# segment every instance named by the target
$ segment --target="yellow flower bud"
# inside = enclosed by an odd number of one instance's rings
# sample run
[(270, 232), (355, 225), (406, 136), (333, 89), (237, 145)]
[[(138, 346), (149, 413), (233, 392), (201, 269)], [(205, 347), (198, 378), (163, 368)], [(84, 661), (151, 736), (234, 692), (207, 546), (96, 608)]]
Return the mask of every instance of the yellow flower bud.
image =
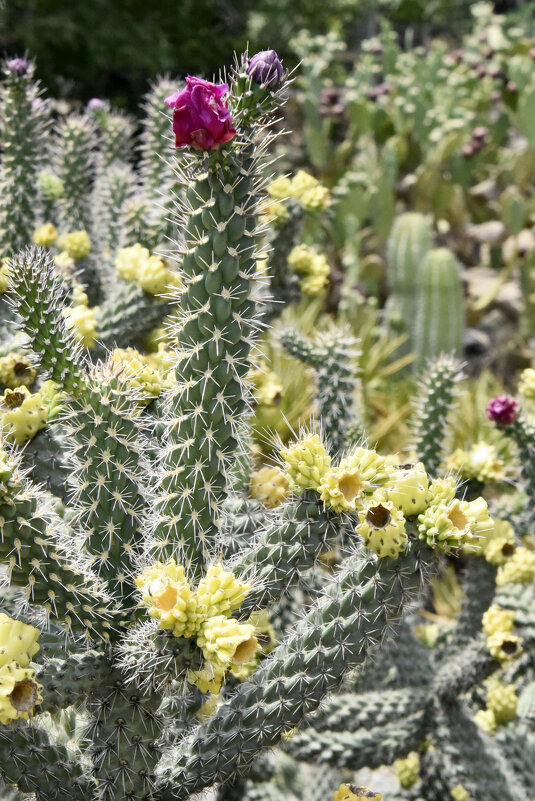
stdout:
[(49, 247), (57, 240), (58, 233), (55, 227), (52, 223), (46, 223), (34, 230), (32, 238), (33, 241), (36, 245), (44, 247)]
[(395, 559), (406, 549), (407, 536), (405, 529), (405, 517), (397, 507), (383, 495), (379, 495), (370, 499), (358, 515), (360, 523), (356, 530), (363, 538), (366, 547), (374, 551), (380, 558), (387, 557)]
[(331, 459), (317, 434), (309, 434), (286, 448), (281, 449), (280, 453), (285, 462), (286, 472), (292, 489), (318, 489), (326, 472), (330, 469)]
[(199, 582), (196, 593), (197, 607), (198, 614), (204, 619), (230, 613), (238, 609), (250, 590), (251, 585), (243, 582), (236, 578), (233, 573), (225, 570), (221, 564), (210, 565), (205, 575)]
[(498, 631), (487, 637), (487, 647), (492, 657), (497, 660), (503, 663), (510, 661), (522, 652), (522, 639), (508, 631)]
[(388, 499), (403, 512), (405, 516), (417, 515), (423, 512), (428, 505), (427, 500), (429, 485), (428, 477), (423, 464), (420, 462), (414, 465), (403, 465), (396, 468), (390, 475), (384, 487)]
[(20, 667), (26, 667), (39, 649), (39, 645), (37, 640), (41, 632), (38, 628), (24, 623), (21, 621), (11, 618), (4, 613), (0, 613), (0, 668), (11, 662), (17, 662)]
[(0, 358), (0, 382), (10, 389), (14, 389), (20, 386), (29, 386), (34, 382), (36, 375), (36, 370), (34, 369), (30, 360), (25, 354), (14, 352)]
[(71, 329), (76, 340), (89, 349), (95, 345), (97, 338), (97, 323), (96, 314), (98, 307), (89, 308), (84, 305), (77, 305), (73, 307), (63, 309), (63, 314), (65, 318), (67, 326)]
[(14, 390), (6, 390), (0, 398), (0, 430), (7, 440), (20, 444), (33, 438), (47, 423), (49, 411), (49, 406), (44, 400), (40, 392), (33, 394), (23, 385)]
[(288, 480), (282, 471), (278, 468), (266, 466), (253, 472), (251, 476), (251, 497), (262, 502), (267, 508), (274, 508), (280, 505), (285, 499), (288, 493), (289, 487)]
[(216, 670), (224, 670), (238, 667), (252, 660), (256, 653), (260, 648), (253, 625), (240, 622), (222, 615), (207, 618), (201, 626), (197, 639), (197, 645), (202, 649), (204, 657)]
[(524, 547), (517, 547), (510, 559), (498, 569), (496, 580), (497, 587), (500, 587), (510, 583), (531, 583), (535, 577), (535, 553)]
[(490, 709), (481, 709), (474, 716), (474, 721), (478, 727), (490, 735), (495, 732), (497, 728), (497, 723), (495, 719), (494, 714)]
[(484, 632), (489, 636), (499, 632), (511, 632), (514, 625), (515, 611), (504, 609), (495, 603), (486, 610), (482, 617), (482, 627)]
[(86, 258), (89, 254), (91, 250), (91, 243), (88, 235), (85, 230), (80, 230), (68, 233), (60, 237), (58, 241), (58, 246), (64, 251), (66, 251), (69, 257), (75, 260), (81, 260)]
[(33, 712), (35, 705), (42, 703), (42, 687), (36, 682), (34, 670), (26, 667), (22, 667), (16, 662), (11, 662), (0, 667), (0, 723), (7, 724), (14, 720), (28, 719)]
[(396, 776), (400, 784), (404, 788), (409, 788), (413, 786), (419, 778), (420, 762), (419, 756), (417, 752), (413, 751), (406, 758), (395, 760), (394, 765)]
[(335, 792), (333, 796), (333, 801), (381, 801), (383, 795), (370, 790), (364, 787), (360, 786), (342, 784)]
[(498, 682), (492, 682), (489, 687), (487, 693), (487, 708), (493, 713), (495, 720), (498, 725), (506, 723), (514, 719), (516, 716), (517, 705), (518, 699), (515, 685), (504, 685)]
[(462, 784), (455, 785), (455, 787), (451, 789), (450, 794), (453, 800), (454, 801), (471, 801), (470, 795), (466, 789)]

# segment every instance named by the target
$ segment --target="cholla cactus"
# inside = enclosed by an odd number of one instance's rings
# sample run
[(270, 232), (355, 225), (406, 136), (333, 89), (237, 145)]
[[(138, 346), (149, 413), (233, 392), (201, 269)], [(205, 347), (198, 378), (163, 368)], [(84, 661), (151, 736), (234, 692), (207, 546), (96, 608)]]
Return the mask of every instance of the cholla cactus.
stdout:
[[(259, 752), (277, 746), (290, 754), (346, 767), (347, 761), (391, 761), (418, 748), (426, 735), (445, 745), (443, 759), (421, 757), (421, 780), (434, 798), (443, 786), (452, 791), (460, 785), (479, 801), (474, 752), (491, 750), (456, 698), (501, 666), (481, 629), (481, 618), (493, 601), (516, 616), (486, 615), (513, 672), (523, 656), (525, 600), (507, 594), (518, 573), (502, 582), (495, 598), (493, 579), (502, 567), (484, 558), (493, 525), (483, 498), (465, 501), (453, 479), (435, 477), (443, 424), (457, 367), (442, 364), (441, 383), (427, 379), (418, 439), (420, 462), (407, 466), (347, 436), (348, 423), (327, 380), (327, 372), (349, 403), (354, 386), (352, 363), (335, 364), (353, 352), (353, 342), (338, 343), (334, 332), (312, 344), (293, 339), (298, 355), (326, 353), (328, 365), (311, 356), (318, 375), (318, 431), (305, 431), (281, 450), (278, 472), (268, 477), (277, 492), (264, 492), (248, 458), (248, 418), (261, 308), (256, 265), (263, 227), (257, 223), (266, 181), (264, 158), (274, 135), (269, 127), (284, 99), (287, 77), (274, 53), (254, 60), (242, 56), (222, 86), (189, 77), (185, 88), (168, 96), (179, 153), (168, 160), (180, 197), (166, 196), (174, 244), (161, 256), (148, 239), (122, 239), (122, 225), (137, 198), (141, 231), (162, 231), (153, 202), (153, 171), (147, 168), (141, 197), (131, 196), (124, 150), (108, 141), (105, 159), (93, 159), (90, 146), (97, 121), (71, 117), (61, 125), (59, 169), (64, 195), (57, 199), (60, 238), (10, 254), (7, 279), (19, 331), (12, 349), (28, 346), (36, 375), (33, 393), (24, 385), (5, 391), (23, 397), (7, 401), (5, 442), (0, 454), (0, 553), (4, 582), (0, 642), (0, 778), (42, 801), (182, 800), (219, 783), (222, 792), (252, 790), (254, 777), (271, 775)], [(435, 655), (427, 655), (411, 634), (407, 618), (444, 556), (463, 548), (486, 592), (474, 581), (467, 598), (476, 618), (460, 617), (457, 635), (443, 637)], [(125, 188), (118, 217), (92, 217), (88, 194), (78, 194), (113, 151), (117, 156), (106, 173)], [(485, 699), (504, 730), (513, 708), (510, 690)], [(152, 354), (134, 350), (134, 335), (159, 325), (169, 315)], [(480, 790), (509, 800), (508, 784), (497, 765)], [(350, 783), (340, 787), (336, 798), (376, 798), (380, 795)], [(330, 727), (340, 696), (352, 715), (344, 715), (344, 733)], [(399, 648), (391, 659), (381, 643), (398, 634)], [(305, 602), (292, 626), (293, 595)], [(519, 677), (507, 674), (500, 686), (518, 685)], [(410, 650), (417, 652), (419, 665), (407, 665)], [(97, 237), (106, 228), (105, 249)]]

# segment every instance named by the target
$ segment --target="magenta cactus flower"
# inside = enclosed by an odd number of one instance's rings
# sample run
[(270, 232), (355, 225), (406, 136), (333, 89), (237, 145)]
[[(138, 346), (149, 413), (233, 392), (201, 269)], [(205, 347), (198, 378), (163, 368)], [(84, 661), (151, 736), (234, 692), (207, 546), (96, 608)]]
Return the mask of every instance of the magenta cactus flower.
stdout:
[(513, 398), (502, 394), (490, 400), (486, 408), (487, 415), (490, 420), (500, 425), (508, 425), (514, 422), (518, 415), (518, 402)]
[(21, 58), (13, 58), (7, 62), (7, 68), (13, 75), (22, 76), (26, 74), (28, 69), (28, 63), (25, 59)]
[(256, 53), (249, 61), (246, 70), (247, 74), (255, 83), (266, 86), (277, 86), (282, 81), (283, 75), (283, 67), (275, 50), (267, 50)]
[(188, 145), (197, 150), (215, 149), (221, 144), (228, 142), (235, 136), (236, 132), (232, 125), (232, 121), (229, 109), (222, 99), (229, 90), (228, 84), (215, 84), (189, 75), (186, 79), (186, 87), (182, 90), (174, 93), (165, 99), (165, 103), (173, 109), (173, 126), (176, 148)]

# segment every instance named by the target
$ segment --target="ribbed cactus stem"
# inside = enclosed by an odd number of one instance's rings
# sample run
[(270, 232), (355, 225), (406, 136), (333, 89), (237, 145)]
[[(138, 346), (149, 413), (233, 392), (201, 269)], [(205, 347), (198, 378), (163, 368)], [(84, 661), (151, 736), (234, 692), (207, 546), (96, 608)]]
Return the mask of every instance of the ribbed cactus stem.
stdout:
[(387, 275), (389, 284), (393, 294), (393, 305), (395, 310), (401, 317), (405, 330), (410, 331), (412, 324), (415, 294), (418, 289), (421, 264), (428, 251), (433, 247), (433, 233), (430, 220), (427, 216), (417, 212), (407, 212), (397, 217), (393, 225), (387, 248)]
[(282, 344), (289, 353), (315, 369), (316, 394), (315, 399), (317, 416), (321, 423), (324, 435), (330, 444), (330, 452), (334, 455), (339, 454), (347, 444), (349, 430), (358, 424), (354, 403), (354, 396), (356, 384), (357, 358), (356, 340), (346, 331), (332, 327), (331, 329), (318, 335), (312, 343), (294, 330), (283, 332), (280, 339)]
[(47, 620), (57, 623), (72, 635), (82, 635), (86, 639), (109, 639), (112, 628), (110, 621), (113, 617), (112, 605), (104, 587), (92, 573), (85, 556), (72, 544), (67, 554), (62, 522), (47, 505), (46, 499), (42, 497), (14, 471), (11, 477), (2, 483), (2, 493), (0, 503), (0, 559), (7, 567), (7, 580), (10, 586), (21, 588), (28, 604), (43, 607)]
[(199, 728), (192, 739), (174, 753), (163, 777), (168, 783), (162, 793), (162, 798), (180, 800), (248, 766), (258, 751), (276, 744), (284, 732), (301, 723), (304, 717), (318, 707), (323, 697), (338, 688), (349, 668), (363, 663), (392, 628), (405, 608), (423, 589), (433, 555), (415, 546), (396, 561), (386, 558), (378, 561), (356, 555), (349, 557), (333, 582), (288, 638), (217, 713), (210, 721)]
[(306, 570), (312, 568), (326, 546), (328, 539), (337, 533), (336, 518), (324, 509), (315, 492), (309, 491), (301, 494), (298, 502), (285, 504), (278, 515), (271, 520), (268, 517), (266, 523), (255, 541), (247, 547), (234, 564), (233, 571), (238, 576), (254, 576), (254, 586), (241, 606), (243, 611), (256, 607), (261, 608), (274, 601), (286, 592), (291, 592)]
[(60, 224), (65, 231), (79, 230), (88, 230), (90, 226), (90, 191), (94, 168), (94, 158), (95, 132), (93, 122), (86, 116), (71, 114), (60, 123), (57, 136), (56, 149), (56, 171), (63, 184), (64, 191), (60, 206)]
[(2, 146), (2, 157), (0, 169), (0, 256), (9, 256), (29, 243), (36, 222), (38, 206), (35, 195), (37, 177), (46, 143), (46, 117), (33, 101), (39, 96), (39, 86), (33, 79), (34, 65), (29, 62), (25, 75), (16, 74), (3, 64), (3, 82), (0, 88), (0, 126)]
[(156, 503), (157, 521), (154, 527), (154, 554), (163, 558), (179, 551), (181, 560), (191, 573), (200, 573), (218, 531), (221, 506), (227, 491), (227, 470), (238, 449), (241, 422), (248, 409), (247, 375), (250, 365), (250, 350), (258, 327), (256, 305), (250, 295), (255, 279), (256, 214), (260, 195), (259, 160), (269, 139), (259, 120), (264, 112), (246, 106), (252, 97), (249, 80), (240, 75), (235, 78), (234, 123), (240, 135), (218, 150), (192, 155), (185, 165), (174, 159), (177, 182), (186, 170), (188, 181), (185, 200), (187, 212), (184, 236), (186, 248), (182, 260), (184, 290), (180, 297), (181, 319), (176, 332), (181, 359), (176, 366), (177, 386), (166, 395), (166, 448), (160, 461), (159, 498)]
[(144, 194), (152, 201), (161, 201), (165, 189), (170, 186), (173, 180), (173, 170), (168, 162), (172, 156), (171, 113), (164, 104), (165, 98), (172, 94), (177, 88), (176, 81), (172, 81), (169, 77), (163, 76), (156, 81), (151, 87), (145, 98), (144, 108), (145, 114), (141, 136), (140, 155), (140, 173)]
[(455, 395), (455, 386), (460, 378), (461, 372), (461, 365), (450, 357), (443, 356), (434, 361), (430, 362), (421, 376), (414, 419), (415, 423), (415, 443), (414, 448), (419, 458), (425, 465), (427, 472), (432, 476), (436, 475), (443, 456), (442, 452), (444, 437), (444, 432)]
[(108, 112), (103, 114), (98, 129), (99, 156), (97, 165), (98, 171), (103, 174), (115, 161), (125, 166), (131, 160), (133, 148), (134, 121), (127, 115), (115, 112)]
[(128, 230), (125, 211), (135, 192), (134, 174), (131, 168), (124, 164), (113, 164), (100, 174), (96, 180), (93, 195), (93, 225), (91, 233), (92, 249), (90, 257), (96, 260), (101, 283), (106, 295), (110, 295), (117, 280), (117, 275), (114, 263), (117, 250), (127, 244), (127, 238)]
[(91, 798), (94, 791), (94, 785), (86, 776), (85, 766), (62, 744), (52, 744), (46, 731), (38, 727), (30, 726), (21, 727), (12, 726), (0, 732), (0, 776), (6, 784), (16, 786), (22, 793), (35, 794), (36, 801), (72, 801), (76, 799)]
[(67, 655), (66, 658), (50, 658), (37, 672), (36, 678), (43, 688), (43, 701), (39, 708), (39, 712), (55, 712), (73, 705), (85, 703), (89, 694), (103, 685), (108, 679), (110, 668), (109, 658), (106, 654), (93, 650), (88, 650)]
[(168, 304), (161, 299), (147, 293), (135, 282), (122, 282), (109, 297), (108, 296), (100, 306), (97, 313), (97, 329), (99, 341), (108, 349), (140, 346), (152, 329), (159, 325), (170, 309)]
[(445, 248), (439, 248), (428, 251), (420, 266), (418, 284), (414, 291), (414, 318), (412, 322), (411, 342), (415, 356), (414, 366), (416, 370), (422, 369), (428, 359), (435, 358), (442, 354), (448, 354), (458, 358), (461, 351), (464, 326), (464, 306), (459, 267), (453, 253)]

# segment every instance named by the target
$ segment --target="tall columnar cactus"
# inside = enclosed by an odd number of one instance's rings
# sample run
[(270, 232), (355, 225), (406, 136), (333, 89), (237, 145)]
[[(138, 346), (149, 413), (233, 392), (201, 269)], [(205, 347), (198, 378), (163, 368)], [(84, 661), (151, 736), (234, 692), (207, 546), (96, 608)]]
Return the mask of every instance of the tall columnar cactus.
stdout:
[(418, 283), (414, 290), (414, 318), (412, 324), (411, 340), (415, 355), (415, 369), (420, 370), (427, 360), (443, 354), (449, 354), (455, 357), (460, 357), (464, 327), (464, 307), (459, 268), (453, 253), (445, 248), (429, 250), (420, 265)]
[(2, 158), (0, 170), (0, 256), (8, 256), (30, 242), (37, 217), (38, 206), (35, 195), (36, 183), (46, 139), (47, 122), (45, 104), (39, 99), (39, 86), (33, 78), (34, 64), (18, 57), (2, 63), (3, 82), (0, 91), (0, 125), (2, 145)]
[(420, 270), (424, 258), (433, 245), (433, 233), (429, 217), (417, 212), (407, 212), (396, 218), (387, 246), (387, 275), (389, 284), (392, 291), (391, 314), (398, 318), (402, 328), (410, 332), (412, 324), (414, 305), (414, 298), (419, 286)]
[(94, 157), (95, 135), (94, 123), (89, 116), (71, 114), (61, 124), (57, 133), (56, 150), (56, 172), (63, 185), (63, 194), (59, 205), (61, 226), (67, 231), (80, 230), (88, 230), (90, 218), (90, 189), (94, 171)]

